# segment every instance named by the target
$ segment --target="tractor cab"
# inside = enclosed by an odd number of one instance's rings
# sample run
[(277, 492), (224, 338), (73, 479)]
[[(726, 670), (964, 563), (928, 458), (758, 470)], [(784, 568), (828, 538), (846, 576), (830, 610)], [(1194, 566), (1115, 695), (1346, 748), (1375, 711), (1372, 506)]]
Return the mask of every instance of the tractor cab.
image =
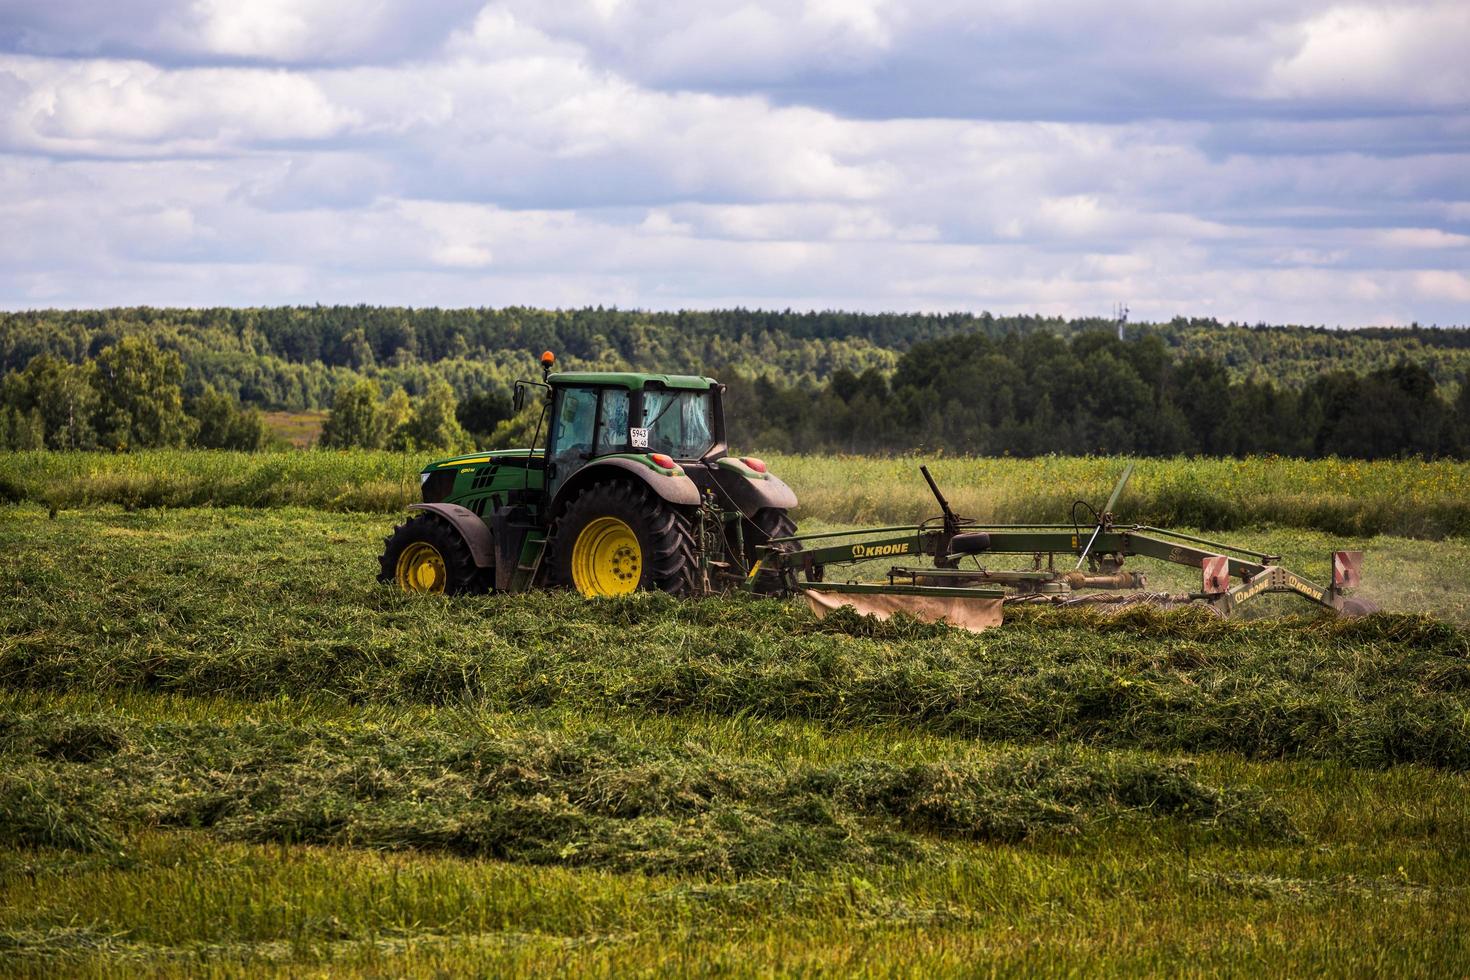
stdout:
[(721, 385), (706, 377), (620, 373), (548, 373), (550, 408), (545, 451), (545, 476), (548, 499), (556, 497), (561, 488), (589, 462), (607, 457), (622, 457), (672, 471), (674, 463), (694, 464), (726, 454), (723, 420), (719, 400)]

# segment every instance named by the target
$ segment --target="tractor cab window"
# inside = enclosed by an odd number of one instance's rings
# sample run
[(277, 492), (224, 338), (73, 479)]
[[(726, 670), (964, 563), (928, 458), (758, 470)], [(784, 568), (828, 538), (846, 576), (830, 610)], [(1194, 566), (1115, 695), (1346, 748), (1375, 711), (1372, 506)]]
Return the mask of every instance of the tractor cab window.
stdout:
[(602, 390), (601, 422), (598, 432), (596, 454), (601, 455), (622, 452), (627, 449), (629, 438), (629, 411), (630, 395), (626, 389), (616, 388)]
[(552, 428), (552, 461), (565, 465), (560, 468), (569, 469), (580, 465), (592, 448), (598, 390), (591, 388), (565, 388), (560, 390), (555, 409), (556, 413)]
[(676, 459), (699, 459), (713, 446), (712, 402), (710, 391), (680, 391), (651, 389), (645, 389), (643, 400), (644, 427), (648, 429), (648, 451), (666, 454)]
[(626, 451), (628, 447), (630, 395), (626, 389), (606, 387), (567, 387), (558, 389), (554, 405), (554, 415), (549, 443), (550, 460), (555, 466), (550, 489), (564, 481), (593, 457)]

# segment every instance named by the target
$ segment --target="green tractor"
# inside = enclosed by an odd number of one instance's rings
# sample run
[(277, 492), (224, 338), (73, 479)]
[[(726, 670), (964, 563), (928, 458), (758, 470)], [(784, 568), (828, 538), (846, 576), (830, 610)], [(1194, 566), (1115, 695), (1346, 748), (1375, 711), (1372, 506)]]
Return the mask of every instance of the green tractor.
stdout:
[[(543, 381), (516, 383), (516, 406), (521, 408), (528, 393), (539, 393), (544, 403), (531, 448), (478, 453), (431, 462), (421, 471), (422, 501), (409, 507), (418, 513), (387, 537), (378, 579), (414, 593), (517, 592), (543, 585), (568, 586), (588, 596), (613, 596), (650, 588), (683, 595), (740, 587), (777, 594), (795, 586), (793, 573), (760, 569), (762, 552), (797, 547), (782, 541), (797, 531), (788, 513), (797, 503), (796, 495), (757, 458), (728, 455), (721, 398), (724, 386), (706, 377), (634, 373), (552, 373), (553, 354), (542, 355)], [(544, 448), (534, 446), (550, 413)]]
[[(741, 588), (772, 595), (800, 591), (819, 617), (844, 606), (882, 617), (898, 612), (982, 629), (999, 624), (1006, 604), (1197, 605), (1230, 616), (1262, 594), (1290, 593), (1340, 615), (1363, 615), (1377, 607), (1350, 594), (1361, 585), (1362, 552), (1334, 551), (1330, 585), (1319, 585), (1281, 566), (1278, 556), (1147, 525), (1120, 523), (1113, 514), (1134, 469), (1130, 463), (1100, 509), (1078, 501), (1067, 524), (990, 525), (955, 514), (926, 467), (919, 467), (940, 513), (916, 525), (830, 530), (799, 537), (789, 515), (797, 496), (757, 458), (731, 456), (727, 448), (719, 382), (703, 377), (630, 373), (551, 373), (554, 357), (545, 353), (541, 382), (516, 382), (516, 405), (523, 408), (527, 393), (540, 390), (543, 406), (529, 449), (472, 454), (430, 463), (421, 473), (423, 502), (409, 507), (420, 513), (394, 530), (380, 559), (380, 580), (411, 592), (521, 592), (537, 586), (568, 586), (588, 596), (617, 596), (648, 588), (686, 596)], [(1122, 567), (1133, 556), (1200, 569), (1199, 588), (1182, 593), (1148, 592), (1146, 576)], [(889, 566), (883, 580), (824, 580), (826, 570), (911, 558), (921, 563)], [(989, 562), (1009, 556), (1030, 560), (1030, 568), (1000, 568)], [(1079, 505), (1092, 513), (1086, 525), (1077, 519)], [(534, 448), (546, 424), (545, 448)]]

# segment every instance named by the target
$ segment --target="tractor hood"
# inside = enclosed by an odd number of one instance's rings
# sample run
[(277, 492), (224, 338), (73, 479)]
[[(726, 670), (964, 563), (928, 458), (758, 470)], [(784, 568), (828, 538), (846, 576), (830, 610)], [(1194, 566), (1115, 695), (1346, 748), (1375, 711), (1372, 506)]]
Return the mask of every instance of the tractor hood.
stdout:
[(493, 461), (500, 462), (534, 458), (540, 460), (543, 450), (509, 449), (474, 453), (433, 461), (425, 465), (421, 473), (427, 475), (441, 469), (450, 469), (458, 467), (475, 465)]

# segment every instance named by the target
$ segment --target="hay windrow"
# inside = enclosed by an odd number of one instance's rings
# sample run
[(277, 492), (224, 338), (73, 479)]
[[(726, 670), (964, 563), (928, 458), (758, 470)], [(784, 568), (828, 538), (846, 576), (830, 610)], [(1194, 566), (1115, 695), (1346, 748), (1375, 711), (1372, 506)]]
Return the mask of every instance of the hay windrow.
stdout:
[(86, 761), (59, 759), (49, 747), (95, 719), (12, 711), (0, 716), (6, 774), (0, 797), (9, 843), (91, 850), (114, 847), (131, 827), (199, 827), (228, 839), (442, 850), (522, 862), (735, 876), (782, 874), (839, 863), (882, 864), (913, 858), (943, 839), (1021, 842), (1041, 835), (1082, 832), (1098, 819), (1170, 818), (1275, 841), (1295, 833), (1283, 811), (1259, 794), (1202, 785), (1181, 764), (1142, 760), (1092, 760), (1059, 750), (1015, 750), (989, 759), (906, 765), (868, 758), (826, 767), (759, 764), (693, 747), (649, 747), (603, 731), (574, 736), (527, 731), (493, 738), (469, 724), (412, 731), (253, 722), (225, 725), (166, 723), (144, 725), (115, 716), (103, 722), (127, 741), (105, 757)]
[(1077, 610), (1022, 610), (1003, 628), (979, 636), (902, 618), (884, 623), (842, 614), (818, 622), (797, 604), (735, 596), (687, 602), (650, 594), (594, 603), (561, 592), (444, 601), (402, 596), (358, 582), (324, 556), (233, 569), (222, 560), (192, 568), (184, 549), (171, 576), (135, 577), (130, 571), (88, 587), (82, 570), (24, 563), (9, 575), (17, 601), (0, 611), (0, 685), (36, 690), (152, 690), (245, 698), (324, 697), (355, 704), (476, 704), (503, 711), (552, 706), (815, 720), (838, 726), (893, 724), (972, 738), (1234, 753), (1251, 758), (1322, 758), (1376, 769), (1409, 761), (1452, 770), (1470, 769), (1467, 631), (1423, 616), (1384, 614), (1351, 621), (1314, 619), (1226, 622), (1196, 611), (1137, 610), (1115, 617)]

